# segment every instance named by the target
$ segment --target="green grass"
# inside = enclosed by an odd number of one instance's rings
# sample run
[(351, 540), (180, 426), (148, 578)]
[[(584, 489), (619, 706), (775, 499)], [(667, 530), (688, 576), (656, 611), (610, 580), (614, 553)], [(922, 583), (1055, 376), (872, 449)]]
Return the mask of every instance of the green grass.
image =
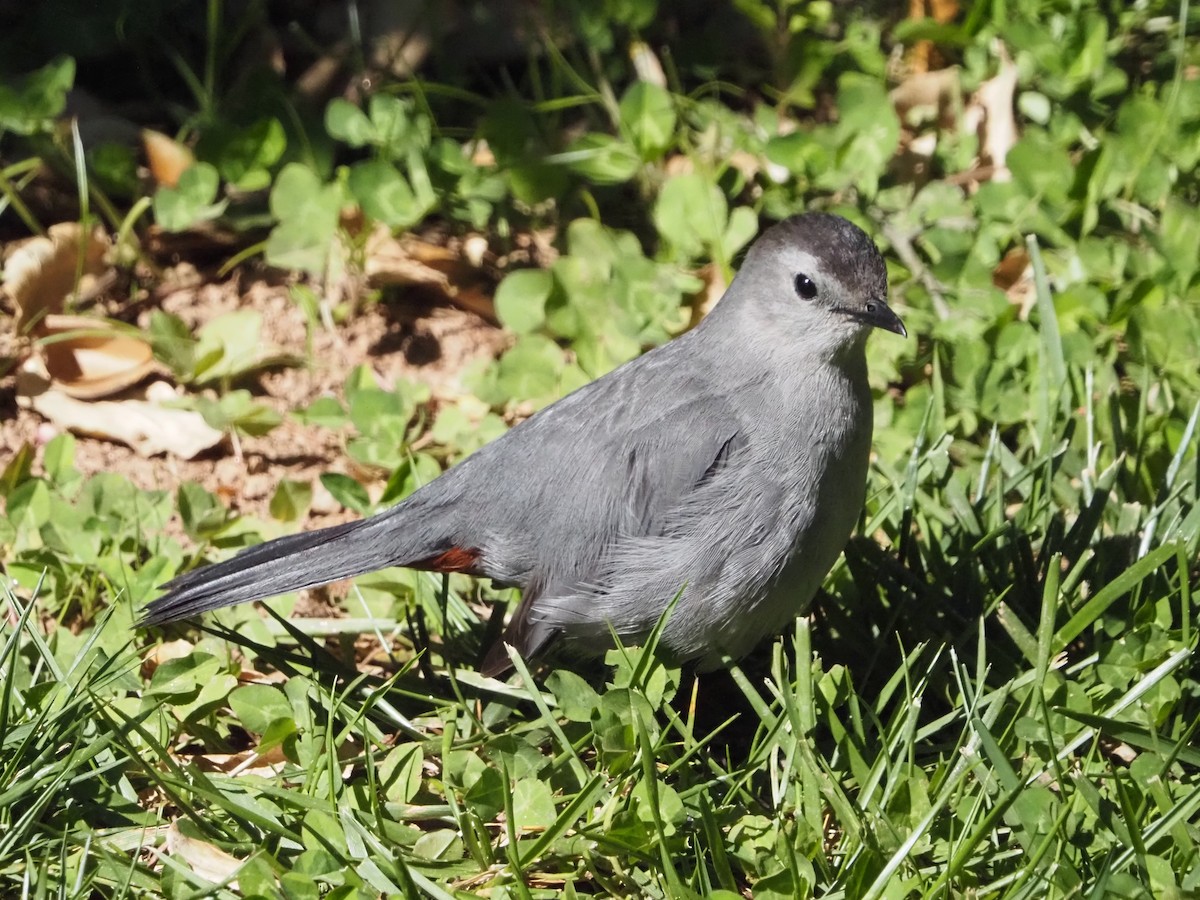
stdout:
[[(998, 439), (987, 449), (987, 470), (947, 465), (945, 440), (924, 440), (902, 478), (875, 476), (868, 530), (886, 533), (900, 552), (858, 539), (813, 616), (729, 679), (705, 676), (698, 689), (642, 651), (618, 652), (603, 686), (563, 671), (501, 689), (428, 649), (428, 667), (396, 659), (363, 676), (328, 652), (338, 644), (289, 627), (209, 637), (148, 673), (122, 599), (81, 636), (46, 631), (11, 594), (0, 662), (0, 875), (10, 896), (571, 896), (905, 896), (1181, 896), (1200, 889), (1200, 756), (1193, 739), (1200, 708), (1196, 665), (1197, 553), (1196, 410), (1151, 503), (1135, 507), (1116, 488), (1144, 448), (1134, 444), (1086, 486), (1071, 462), (1089, 458), (1074, 415), (1055, 420), (1046, 452), (1012, 452)], [(240, 862), (223, 887), (196, 848), (212, 847)], [(1097, 397), (1086, 417), (1121, 416), (1111, 395)], [(168, 827), (193, 840), (179, 854), (162, 853)], [(282, 670), (286, 681), (267, 681), (245, 667)], [(217, 753), (242, 753), (238, 772)], [(431, 615), (445, 599), (428, 592)]]
[[(636, 0), (618, 4), (562, 3), (556, 28), (587, 41), (531, 38), (526, 59), (482, 74), (436, 41), (425, 76), (315, 109), (274, 69), (233, 71), (242, 38), (269, 23), (272, 5), (196, 7), (188, 45), (153, 32), (164, 4), (110, 32), (88, 25), (88, 52), (178, 72), (190, 94), (148, 76), (156, 127), (175, 120), (203, 163), (175, 188), (143, 189), (131, 147), (67, 147), (56, 124), (77, 69), (65, 56), (7, 88), (0, 116), (0, 214), (41, 232), (29, 191), (49, 168), (74, 178), (81, 201), (121, 234), (122, 266), (139, 257), (144, 214), (173, 229), (204, 223), (251, 235), (240, 254), (310, 275), (293, 293), (315, 327), (361, 313), (368, 295), (327, 308), (323, 286), (359, 275), (372, 226), (406, 229), (432, 215), (446, 232), (485, 231), (501, 255), (529, 232), (554, 233), (557, 258), (545, 269), (510, 269), (496, 289), (496, 311), (514, 346), (468, 381), (480, 408), (431, 406), (419, 385), (380, 386), (364, 366), (342, 391), (293, 414), (337, 433), (358, 466), (390, 472), (383, 502), (393, 502), (506, 427), (504, 414), (537, 406), (683, 329), (704, 263), (726, 269), (762, 220), (813, 207), (851, 215), (879, 239), (912, 340), (871, 342), (877, 449), (861, 526), (807, 618), (738, 667), (695, 680), (632, 648), (586, 676), (545, 669), (501, 686), (474, 673), (485, 601), (512, 600), (465, 577), (393, 571), (358, 580), (341, 620), (294, 620), (237, 607), (166, 635), (137, 630), (135, 614), (173, 574), (267, 536), (304, 516), (312, 486), (281, 484), (267, 524), (237, 517), (197, 485), (143, 492), (118, 475), (77, 471), (72, 437), (12, 450), (0, 473), (0, 897), (493, 897), (1200, 897), (1200, 671), (1195, 662), (1200, 604), (1200, 179), (1200, 52), (1191, 3), (975, 3), (950, 25), (877, 19), (864, 4), (733, 4), (725, 46)], [(244, 388), (262, 365), (256, 319), (237, 312), (194, 336), (184, 321), (154, 309), (147, 337), (179, 383), (218, 391), (189, 398), (229, 434), (266, 432), (277, 422)], [(1000, 69), (999, 45), (1017, 62), (1019, 139), (1007, 154), (1008, 180), (978, 174), (978, 136), (953, 109), (899, 117), (889, 98), (895, 63), (925, 37), (957, 65), (962, 100)], [(999, 260), (1017, 251), (1030, 259), (1030, 302), (992, 283)], [(329, 472), (322, 483), (347, 510), (372, 509), (365, 486)], [(935, 142), (919, 168), (898, 164), (918, 136)], [(0, 46), (31, 61), (37, 48), (16, 28)], [(661, 85), (631, 67), (649, 54), (665, 69)], [(352, 235), (341, 213), (357, 204), (364, 223)]]

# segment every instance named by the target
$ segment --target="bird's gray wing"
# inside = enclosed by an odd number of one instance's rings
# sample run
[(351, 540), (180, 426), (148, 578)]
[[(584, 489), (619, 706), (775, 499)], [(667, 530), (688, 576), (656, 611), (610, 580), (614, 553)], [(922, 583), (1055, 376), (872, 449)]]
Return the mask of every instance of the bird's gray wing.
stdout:
[[(572, 597), (586, 604), (598, 585), (609, 578), (614, 558), (631, 540), (668, 536), (681, 520), (681, 510), (722, 472), (744, 445), (744, 427), (730, 398), (709, 393), (670, 405), (653, 418), (635, 420), (610, 413), (593, 422), (575, 446), (557, 445), (563, 431), (549, 429), (538, 448), (557, 460), (556, 470), (543, 472), (540, 482), (521, 498), (525, 503), (499, 531), (484, 558), (503, 559), (529, 572), (520, 582), (525, 586), (524, 598), (504, 638), (527, 656), (535, 654), (559, 633), (559, 625), (539, 614), (541, 599)], [(506, 656), (485, 662), (485, 670), (502, 670)]]
[(534, 415), (415, 494), (405, 505), (435, 511), (443, 532), (459, 548), (480, 550), (480, 573), (533, 591), (587, 580), (595, 574), (598, 561), (619, 534), (647, 533), (662, 525), (663, 515), (700, 481), (733, 436), (744, 428), (737, 377), (718, 379), (706, 364), (707, 356), (694, 331), (623, 366)]
[(787, 530), (777, 526), (784, 511), (784, 487), (766, 471), (747, 478), (747, 468), (755, 464), (749, 431), (731, 417), (727, 423), (731, 429), (723, 440), (705, 443), (706, 466), (695, 456), (685, 479), (681, 471), (661, 468), (667, 454), (648, 454), (628, 497), (628, 527), (616, 532), (591, 571), (573, 583), (550, 586), (521, 611), (522, 627), (546, 641), (558, 633), (569, 633), (576, 642), (606, 644), (611, 630), (629, 642), (639, 642), (647, 635), (676, 595), (683, 594), (672, 618), (692, 619), (692, 624), (669, 621), (670, 642), (683, 658), (690, 658), (712, 626), (710, 621), (719, 608), (744, 586), (752, 595), (768, 581), (788, 551)]

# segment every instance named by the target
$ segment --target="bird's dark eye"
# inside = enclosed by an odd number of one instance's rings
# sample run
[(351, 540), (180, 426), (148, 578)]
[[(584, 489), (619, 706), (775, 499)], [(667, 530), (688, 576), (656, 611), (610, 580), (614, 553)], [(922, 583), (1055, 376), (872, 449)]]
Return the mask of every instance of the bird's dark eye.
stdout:
[(794, 287), (797, 295), (804, 300), (811, 300), (816, 297), (818, 290), (816, 285), (809, 276), (802, 273), (795, 276), (794, 283)]

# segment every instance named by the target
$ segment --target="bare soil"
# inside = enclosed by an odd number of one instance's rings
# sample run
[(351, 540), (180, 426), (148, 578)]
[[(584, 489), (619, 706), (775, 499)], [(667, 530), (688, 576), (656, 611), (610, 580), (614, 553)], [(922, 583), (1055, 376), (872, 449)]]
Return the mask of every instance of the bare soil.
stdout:
[[(308, 352), (305, 315), (289, 295), (290, 282), (271, 271), (247, 268), (220, 279), (182, 263), (165, 272), (140, 308), (138, 323), (144, 325), (153, 306), (176, 314), (194, 328), (219, 315), (241, 309), (254, 309), (263, 316), (263, 342), (308, 361), (307, 366), (263, 372), (246, 385), (260, 400), (283, 413), (303, 407), (323, 395), (341, 396), (347, 376), (358, 365), (368, 365), (385, 388), (401, 377), (428, 384), (435, 399), (451, 399), (463, 393), (459, 376), (472, 360), (495, 357), (507, 343), (504, 331), (476, 313), (455, 307), (439, 294), (416, 288), (395, 291), (380, 302), (365, 304), (350, 320), (330, 330), (319, 328), (313, 336), (311, 357)], [(122, 474), (142, 489), (174, 490), (182, 481), (198, 482), (238, 512), (264, 517), (276, 486), (283, 478), (313, 483), (315, 500), (304, 528), (328, 525), (351, 516), (320, 487), (317, 477), (323, 472), (341, 471), (363, 480), (363, 471), (350, 471), (342, 451), (342, 436), (326, 428), (304, 425), (286, 416), (283, 424), (264, 436), (240, 438), (240, 459), (229, 440), (198, 458), (187, 460), (163, 456), (144, 459), (127, 446), (78, 436), (76, 466), (85, 476), (104, 471)], [(0, 466), (27, 441), (40, 451), (56, 431), (35, 412), (16, 406), (12, 375), (0, 380)], [(366, 486), (377, 495), (382, 482)]]

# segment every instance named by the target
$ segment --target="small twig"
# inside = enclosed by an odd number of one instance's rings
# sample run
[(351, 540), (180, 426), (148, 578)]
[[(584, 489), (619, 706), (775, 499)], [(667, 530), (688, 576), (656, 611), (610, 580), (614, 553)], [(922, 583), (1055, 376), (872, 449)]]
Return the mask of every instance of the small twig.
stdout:
[(934, 310), (940, 319), (945, 320), (950, 317), (950, 309), (945, 300), (946, 288), (929, 270), (912, 244), (910, 235), (902, 233), (891, 224), (883, 222), (880, 230), (890, 243), (903, 264), (912, 272), (914, 276), (926, 289), (930, 295)]
[(999, 173), (1008, 171), (1006, 167), (992, 164), (985, 164), (963, 171), (949, 174), (942, 179), (943, 183), (959, 187), (976, 183), (980, 183), (991, 180)]

